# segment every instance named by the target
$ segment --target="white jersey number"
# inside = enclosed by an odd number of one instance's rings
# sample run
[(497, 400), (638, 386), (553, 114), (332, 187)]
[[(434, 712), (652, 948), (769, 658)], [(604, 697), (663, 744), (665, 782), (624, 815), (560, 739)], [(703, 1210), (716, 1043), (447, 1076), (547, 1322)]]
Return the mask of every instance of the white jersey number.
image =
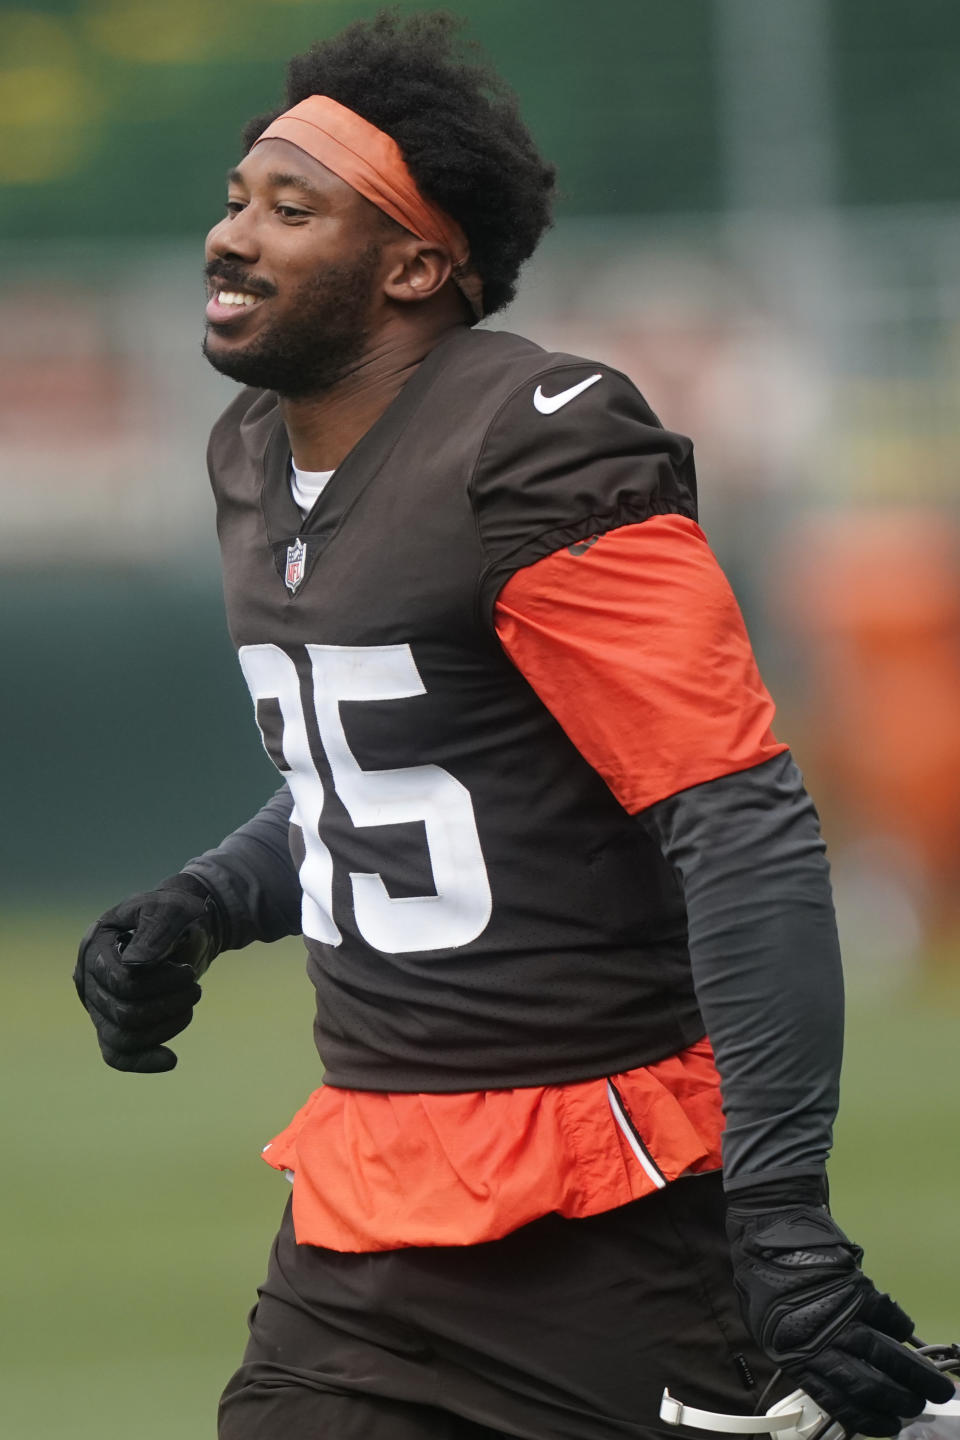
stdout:
[[(469, 792), (452, 774), (435, 764), (370, 772), (360, 768), (346, 741), (339, 702), (401, 699), (426, 693), (409, 645), (369, 647), (306, 645), (312, 673), (312, 698), (319, 734), (338, 795), (354, 825), (360, 828), (423, 821), (437, 894), (391, 899), (379, 873), (350, 873), (356, 926), (373, 947), (390, 954), (464, 946), (481, 935), (491, 917), (491, 894)], [(323, 786), (310, 747), (297, 670), (291, 657), (274, 645), (242, 646), (239, 659), (256, 707), (258, 701), (275, 701), (282, 717), (282, 749), (294, 803), (293, 821), (304, 831), (305, 859), (299, 874), (303, 890), (303, 934), (336, 946), (342, 939), (332, 915), (333, 859), (318, 830), (324, 802)]]

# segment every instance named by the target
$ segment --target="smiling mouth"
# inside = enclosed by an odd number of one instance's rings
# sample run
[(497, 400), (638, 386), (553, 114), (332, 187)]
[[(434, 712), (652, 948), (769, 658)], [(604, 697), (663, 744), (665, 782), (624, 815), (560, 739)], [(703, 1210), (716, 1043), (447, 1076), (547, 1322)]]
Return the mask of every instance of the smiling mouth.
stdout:
[(254, 305), (260, 297), (248, 292), (241, 292), (220, 290), (215, 297), (220, 305)]
[(205, 313), (207, 319), (211, 324), (220, 325), (234, 323), (262, 303), (264, 297), (247, 291), (215, 288), (207, 304)]

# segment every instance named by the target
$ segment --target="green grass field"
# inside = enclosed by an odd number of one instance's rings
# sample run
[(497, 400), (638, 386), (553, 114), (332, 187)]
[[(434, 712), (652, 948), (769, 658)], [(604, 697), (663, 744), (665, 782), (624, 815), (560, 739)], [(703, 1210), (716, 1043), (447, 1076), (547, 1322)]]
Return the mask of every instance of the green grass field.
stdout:
[[(225, 957), (213, 967), (193, 1027), (175, 1042), (182, 1063), (168, 1076), (123, 1076), (104, 1067), (69, 979), (76, 940), (86, 920), (0, 916), (4, 973), (3, 1033), (0, 1054), (5, 1102), (5, 1174), (2, 1196), (4, 1335), (0, 1389), (0, 1435), (18, 1440), (213, 1440), (216, 1398), (243, 1345), (244, 1322), (288, 1188), (258, 1157), (258, 1151), (320, 1081), (310, 1030), (312, 1002), (299, 942)], [(832, 1174), (834, 1211), (867, 1252), (868, 1269), (906, 1305), (930, 1339), (960, 1338), (960, 1264), (955, 1236), (960, 1169), (954, 1124), (960, 1006), (955, 994), (930, 998), (902, 996), (871, 1011), (860, 1002), (850, 1021), (843, 1111)]]

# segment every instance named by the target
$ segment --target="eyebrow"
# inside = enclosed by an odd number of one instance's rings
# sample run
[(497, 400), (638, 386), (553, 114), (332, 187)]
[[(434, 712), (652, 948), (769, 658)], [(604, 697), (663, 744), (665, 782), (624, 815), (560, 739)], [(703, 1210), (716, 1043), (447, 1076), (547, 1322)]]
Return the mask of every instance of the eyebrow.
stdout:
[[(292, 188), (316, 197), (319, 193), (315, 186), (307, 177), (289, 172), (271, 172), (266, 177), (268, 184), (275, 188)], [(245, 185), (245, 178), (242, 172), (237, 166), (227, 172), (227, 182), (241, 185)]]

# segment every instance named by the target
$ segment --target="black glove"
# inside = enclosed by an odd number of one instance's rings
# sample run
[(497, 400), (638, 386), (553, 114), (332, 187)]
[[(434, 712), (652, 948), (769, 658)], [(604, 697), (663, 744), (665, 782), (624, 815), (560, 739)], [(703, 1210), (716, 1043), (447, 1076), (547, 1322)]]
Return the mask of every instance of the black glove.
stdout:
[(74, 976), (77, 991), (94, 1024), (104, 1061), (118, 1071), (159, 1072), (174, 1069), (178, 1057), (161, 1042), (171, 1039), (188, 1025), (201, 992), (197, 979), (224, 946), (226, 921), (215, 898), (203, 881), (185, 872), (163, 881), (155, 890), (136, 895), (103, 914), (81, 940)]
[(860, 1269), (861, 1249), (849, 1241), (830, 1216), (821, 1182), (805, 1180), (787, 1186), (767, 1185), (732, 1195), (728, 1200), (727, 1223), (735, 1283), (748, 1327), (766, 1353), (851, 1435), (895, 1436), (905, 1420), (919, 1414), (927, 1401), (943, 1402), (954, 1396), (954, 1382), (901, 1344), (913, 1335), (913, 1322), (888, 1295), (878, 1292)]

